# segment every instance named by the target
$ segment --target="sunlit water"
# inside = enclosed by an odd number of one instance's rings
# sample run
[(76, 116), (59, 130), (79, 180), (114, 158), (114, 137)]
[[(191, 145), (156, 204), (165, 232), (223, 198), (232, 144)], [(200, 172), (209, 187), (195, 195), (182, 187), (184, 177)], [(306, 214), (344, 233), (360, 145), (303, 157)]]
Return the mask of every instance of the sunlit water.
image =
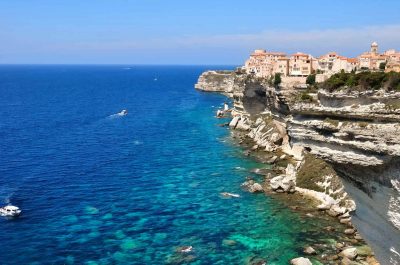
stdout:
[[(197, 92), (193, 87), (200, 73), (210, 67), (78, 66), (0, 66), (0, 200), (2, 204), (9, 202), (22, 208), (24, 214), (16, 220), (0, 219), (0, 264), (244, 264), (251, 258), (264, 258), (271, 264), (287, 264), (289, 259), (300, 255), (304, 242), (304, 231), (312, 225), (299, 221), (300, 217), (275, 200), (262, 194), (249, 194), (241, 190), (240, 185), (252, 168), (262, 166), (242, 156), (241, 150), (230, 142), (228, 129), (216, 125), (224, 122), (213, 117), (217, 108), (226, 100), (222, 95)], [(176, 247), (193, 245), (192, 253), (183, 254), (176, 252)], [(221, 192), (237, 193), (242, 197), (228, 199), (220, 196)], [(113, 115), (126, 108), (129, 113), (125, 116)]]

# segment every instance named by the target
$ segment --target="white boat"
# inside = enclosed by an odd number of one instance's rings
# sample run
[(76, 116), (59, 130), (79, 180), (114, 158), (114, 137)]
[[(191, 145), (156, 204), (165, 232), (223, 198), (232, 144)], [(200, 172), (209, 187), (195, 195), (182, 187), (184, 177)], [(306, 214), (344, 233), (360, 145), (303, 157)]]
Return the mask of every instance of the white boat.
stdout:
[(224, 112), (225, 112), (229, 111), (229, 107), (227, 103), (224, 103)]
[(8, 206), (1, 207), (0, 210), (0, 215), (3, 216), (12, 217), (19, 216), (21, 213), (22, 212), (18, 207), (10, 205), (6, 205)]
[(230, 193), (226, 192), (222, 192), (221, 195), (225, 197), (231, 197), (238, 198), (241, 196), (238, 194)]
[(123, 110), (117, 114), (120, 116), (124, 116), (128, 114), (128, 111), (124, 109), (125, 110)]

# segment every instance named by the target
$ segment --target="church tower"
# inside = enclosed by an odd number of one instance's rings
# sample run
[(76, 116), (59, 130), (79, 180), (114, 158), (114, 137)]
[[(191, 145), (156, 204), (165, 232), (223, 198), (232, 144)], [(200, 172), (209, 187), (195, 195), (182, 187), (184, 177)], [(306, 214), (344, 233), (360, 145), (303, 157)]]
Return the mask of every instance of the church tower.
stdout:
[(378, 53), (378, 46), (377, 42), (373, 42), (371, 45), (371, 51), (370, 49), (371, 54), (377, 55)]

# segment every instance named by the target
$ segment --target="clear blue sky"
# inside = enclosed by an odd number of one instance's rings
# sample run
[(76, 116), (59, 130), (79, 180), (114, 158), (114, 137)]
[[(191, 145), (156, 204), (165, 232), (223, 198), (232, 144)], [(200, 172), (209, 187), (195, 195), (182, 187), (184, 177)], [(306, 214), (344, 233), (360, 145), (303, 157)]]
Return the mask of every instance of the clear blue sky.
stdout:
[(311, 53), (317, 56), (327, 51), (334, 50), (347, 56), (354, 56), (367, 49), (371, 41), (377, 41), (382, 49), (393, 48), (400, 49), (400, 0), (342, 0), (278, 1), (256, 0), (251, 1), (217, 0), (187, 1), (169, 0), (17, 0), (2, 0), (0, 4), (0, 63), (67, 63), (180, 64), (241, 64), (251, 50), (259, 48), (290, 53), (300, 51)]

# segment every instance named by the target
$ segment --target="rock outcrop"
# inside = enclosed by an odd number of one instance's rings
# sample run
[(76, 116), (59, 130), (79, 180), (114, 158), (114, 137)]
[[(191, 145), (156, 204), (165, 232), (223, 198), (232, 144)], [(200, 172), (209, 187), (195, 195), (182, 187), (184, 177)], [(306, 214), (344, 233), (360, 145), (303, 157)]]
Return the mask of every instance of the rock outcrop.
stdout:
[(196, 88), (203, 91), (214, 92), (230, 93), (234, 90), (233, 89), (234, 82), (236, 74), (232, 71), (209, 71), (205, 72), (200, 76), (198, 81), (194, 88)]
[[(358, 231), (374, 249), (376, 255), (382, 264), (400, 264), (400, 208), (400, 93), (379, 91), (355, 92), (344, 91), (332, 93), (322, 90), (313, 93), (292, 88), (275, 88), (270, 86), (267, 81), (241, 72), (234, 71), (229, 73), (207, 72), (200, 77), (196, 88), (206, 91), (216, 91), (227, 93), (233, 100), (232, 120), (228, 126), (240, 132), (253, 141), (254, 150), (261, 150), (270, 156), (267, 161), (295, 168), (293, 175), (285, 172), (270, 180), (271, 189), (278, 191), (295, 191), (314, 198), (319, 201), (318, 209), (338, 218), (342, 224), (356, 225)], [(307, 101), (302, 99), (302, 95), (308, 92)]]

